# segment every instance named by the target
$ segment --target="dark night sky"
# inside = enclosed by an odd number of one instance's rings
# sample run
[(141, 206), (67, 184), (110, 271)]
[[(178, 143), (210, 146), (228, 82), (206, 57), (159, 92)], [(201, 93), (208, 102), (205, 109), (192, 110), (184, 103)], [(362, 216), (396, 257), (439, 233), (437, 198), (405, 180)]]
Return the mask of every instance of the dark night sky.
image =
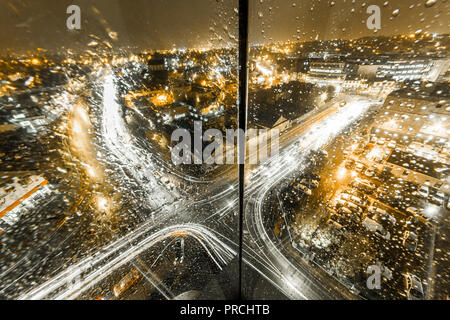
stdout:
[[(4, 53), (10, 47), (12, 52), (21, 52), (39, 47), (50, 50), (54, 50), (62, 47), (74, 49), (85, 49), (87, 44), (91, 41), (90, 35), (98, 36), (102, 40), (108, 40), (115, 48), (131, 46), (135, 46), (141, 49), (165, 49), (175, 47), (196, 47), (226, 45), (235, 41), (226, 34), (230, 31), (232, 36), (237, 36), (237, 15), (234, 9), (236, 1), (194, 0), (0, 0), (0, 52)], [(81, 31), (69, 31), (66, 27), (66, 20), (68, 16), (65, 9), (72, 4), (77, 4), (81, 7), (82, 27)], [(108, 30), (117, 32), (119, 40), (115, 41), (108, 37)]]
[[(96, 35), (102, 40), (108, 40), (115, 48), (135, 46), (141, 49), (159, 49), (179, 47), (224, 46), (237, 43), (232, 38), (237, 35), (237, 16), (234, 10), (237, 6), (237, 0), (0, 0), (0, 53), (4, 53), (9, 47), (12, 53), (21, 52), (39, 47), (50, 50), (60, 49), (61, 47), (84, 50), (90, 40), (89, 35)], [(425, 8), (425, 0), (267, 0), (251, 0), (250, 38), (251, 42), (264, 42), (284, 40), (294, 40), (299, 36), (302, 41), (314, 39), (353, 38), (375, 34), (364, 25), (367, 18), (366, 9), (371, 3), (381, 6), (382, 24), (379, 35), (406, 34), (419, 30), (441, 33), (449, 33), (449, 0), (438, 0), (431, 8)], [(70, 32), (66, 29), (66, 7), (71, 4), (79, 4), (82, 12), (82, 31)], [(118, 33), (118, 40), (111, 40), (107, 34), (108, 29)], [(397, 8), (401, 13), (391, 20), (392, 13)]]
[[(357, 38), (375, 34), (365, 26), (368, 15), (365, 11), (370, 4), (378, 5), (381, 9), (381, 29), (377, 34), (383, 35), (408, 34), (421, 29), (433, 33), (449, 33), (449, 25), (450, 1), (444, 0), (438, 0), (430, 7), (425, 7), (426, 0), (292, 0), (288, 1), (272, 0), (254, 0), (252, 8), (252, 24), (253, 28), (251, 33), (253, 42), (261, 42), (296, 39), (299, 34), (301, 42), (316, 39), (328, 39)], [(399, 15), (392, 18), (392, 11), (399, 9)]]

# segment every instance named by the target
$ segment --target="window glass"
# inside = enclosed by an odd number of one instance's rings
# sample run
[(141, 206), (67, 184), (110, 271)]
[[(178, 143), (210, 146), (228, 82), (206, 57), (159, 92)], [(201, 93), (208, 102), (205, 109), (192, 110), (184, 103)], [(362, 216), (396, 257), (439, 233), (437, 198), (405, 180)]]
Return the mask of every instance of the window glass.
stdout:
[[(225, 138), (225, 128), (237, 128), (237, 38), (238, 28), (237, 1), (97, 0), (88, 1), (0, 0), (0, 251), (0, 298), (11, 299), (145, 299), (229, 298), (237, 295), (238, 209), (238, 172), (236, 163), (217, 160)], [(218, 147), (207, 149), (214, 141)]]
[(313, 299), (446, 299), (449, 290), (448, 251), (450, 183), (448, 179), (449, 117), (449, 54), (448, 17), (449, 3), (445, 1), (275, 1), (250, 1), (250, 37), (248, 129), (257, 130), (247, 153), (253, 160), (261, 149), (271, 151), (273, 143), (261, 143), (268, 137), (278, 139), (276, 152), (259, 154), (259, 158), (246, 166), (244, 221), (244, 234), (246, 269), (244, 276), (244, 292), (249, 299), (268, 298)]

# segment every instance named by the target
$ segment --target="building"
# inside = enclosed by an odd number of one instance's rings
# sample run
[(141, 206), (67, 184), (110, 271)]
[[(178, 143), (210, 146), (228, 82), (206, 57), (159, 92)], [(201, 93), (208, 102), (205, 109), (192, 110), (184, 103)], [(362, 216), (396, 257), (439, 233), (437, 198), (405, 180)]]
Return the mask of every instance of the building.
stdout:
[(203, 109), (208, 107), (217, 101), (217, 92), (212, 88), (205, 86), (193, 84), (188, 92), (187, 91), (186, 98), (188, 103), (198, 109), (199, 111)]
[(163, 86), (167, 84), (169, 75), (168, 66), (166, 60), (163, 55), (159, 54), (154, 54), (148, 61), (148, 67), (150, 75), (150, 86)]
[(436, 82), (445, 83), (449, 83), (450, 81), (450, 59), (447, 59), (442, 65), (442, 67), (440, 71), (440, 73), (436, 81)]
[(157, 116), (161, 118), (163, 123), (169, 123), (174, 121), (180, 119), (184, 118), (190, 115), (192, 110), (194, 108), (190, 106), (183, 103), (178, 102), (173, 104), (169, 106), (163, 107), (158, 110)]
[(358, 67), (357, 74), (360, 78), (366, 79), (371, 81), (375, 79), (377, 75), (378, 70), (380, 66), (381, 65), (373, 64), (369, 64), (367, 65), (361, 65)]
[(346, 73), (345, 68), (346, 64), (343, 62), (312, 62), (309, 69), (308, 74), (311, 77), (318, 78), (342, 80), (346, 79)]
[(13, 178), (12, 183), (0, 188), (0, 224), (5, 223), (9, 225), (13, 225), (19, 220), (21, 215), (27, 210), (27, 206), (29, 205), (33, 206), (33, 200), (39, 197), (43, 197), (49, 194), (50, 190), (46, 187), (49, 182), (41, 176), (31, 176), (24, 179)]
[(312, 83), (327, 85), (338, 84), (343, 81), (348, 77), (354, 77), (357, 73), (358, 66), (354, 63), (338, 62), (311, 62), (309, 69), (306, 76), (306, 81)]
[(449, 100), (444, 97), (413, 94), (412, 92), (404, 90), (393, 91), (386, 99), (385, 103), (376, 121), (376, 128), (389, 136), (397, 137), (407, 141), (411, 141), (424, 142), (438, 146), (443, 146), (449, 143), (448, 138), (450, 131), (449, 118), (450, 120), (450, 107)]
[(445, 192), (450, 192), (450, 178), (447, 173), (450, 162), (449, 152), (450, 144), (449, 138), (450, 134), (450, 108), (449, 99), (433, 90), (430, 95), (422, 91), (417, 92), (413, 90), (399, 90), (391, 93), (386, 99), (370, 131), (371, 141), (379, 147), (373, 149), (382, 150), (389, 143), (393, 149), (385, 163), (391, 168), (393, 174), (406, 180), (421, 185), (428, 185)]
[(444, 60), (417, 59), (415, 60), (403, 59), (388, 61), (377, 68), (376, 77), (378, 79), (382, 79), (398, 81), (409, 81), (413, 80), (428, 81), (436, 81), (440, 73), (442, 67), (445, 62)]
[(337, 53), (328, 52), (324, 51), (326, 52), (311, 52), (307, 54), (307, 58), (310, 59), (320, 59), (324, 60), (332, 58), (340, 58), (344, 56), (343, 54)]

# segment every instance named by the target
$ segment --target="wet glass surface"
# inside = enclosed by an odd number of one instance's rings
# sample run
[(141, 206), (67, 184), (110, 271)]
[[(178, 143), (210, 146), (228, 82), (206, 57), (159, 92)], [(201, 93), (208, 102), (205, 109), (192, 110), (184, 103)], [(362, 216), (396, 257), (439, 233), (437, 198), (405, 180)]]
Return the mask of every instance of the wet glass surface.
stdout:
[[(372, 1), (342, 0), (301, 1), (249, 0), (248, 106), (239, 106), (238, 1), (95, 0), (65, 1), (0, 0), (0, 299), (102, 299), (107, 300), (238, 299), (272, 299), (447, 299), (449, 294), (448, 254), (449, 216), (449, 42), (447, 1)], [(246, 113), (244, 180), (239, 181), (238, 133), (240, 111)], [(238, 188), (244, 185), (241, 208)]]
[[(246, 166), (244, 219), (245, 259), (249, 260), (248, 271), (244, 279), (246, 296), (252, 298), (281, 298), (275, 287), (287, 299), (447, 299), (449, 287), (448, 261), (449, 201), (450, 183), (448, 174), (449, 116), (448, 67), (448, 3), (441, 1), (283, 1), (251, 1), (248, 127), (257, 129), (260, 136), (278, 136), (279, 152), (270, 156), (259, 154), (258, 161)], [(254, 158), (259, 151), (255, 148), (247, 153)]]
[(172, 161), (171, 151), (177, 144), (171, 134), (180, 127), (193, 136), (195, 124), (225, 132), (225, 128), (236, 126), (237, 64), (237, 1), (220, 2), (201, 0), (187, 2), (173, 1), (100, 1), (78, 1), (75, 7), (71, 1), (1, 1), (0, 118), (1, 135), (0, 158), (1, 239), (0, 296), (7, 299), (174, 299), (181, 297), (218, 299), (236, 295), (238, 265), (236, 261), (238, 237), (237, 226), (237, 165), (205, 164), (177, 164)]

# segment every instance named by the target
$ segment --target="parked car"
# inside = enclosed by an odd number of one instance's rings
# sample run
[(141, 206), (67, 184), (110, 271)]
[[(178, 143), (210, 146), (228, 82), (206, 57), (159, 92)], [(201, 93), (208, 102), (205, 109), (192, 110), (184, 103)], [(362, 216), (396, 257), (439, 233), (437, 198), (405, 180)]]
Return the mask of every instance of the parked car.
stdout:
[(406, 210), (406, 212), (414, 216), (420, 213), (420, 210), (418, 208), (414, 207), (408, 207)]
[(433, 202), (437, 203), (435, 204), (443, 205), (445, 200), (445, 194), (441, 191), (437, 191), (436, 193), (431, 195), (432, 201)]
[(381, 213), (377, 213), (382, 222), (385, 222), (390, 224), (390, 226), (394, 226), (396, 225), (396, 221), (395, 217), (394, 217), (386, 212), (387, 211), (385, 211)]
[(321, 181), (321, 179), (319, 175), (314, 173), (307, 173), (309, 174), (305, 174), (304, 176), (309, 179), (318, 180), (316, 181)]
[(336, 207), (339, 208), (345, 206), (346, 206), (347, 202), (347, 201), (342, 199), (338, 199), (336, 202)]
[(391, 235), (390, 234), (381, 224), (374, 220), (368, 217), (366, 217), (363, 221), (362, 225), (368, 230), (383, 238), (387, 240), (390, 240)]
[(312, 179), (303, 178), (300, 182), (302, 184), (308, 187), (309, 188), (317, 188), (319, 185), (319, 181)]
[(338, 214), (336, 214), (332, 213), (327, 221), (327, 223), (331, 225), (340, 230), (341, 229), (343, 228), (346, 223), (346, 222), (345, 218)]
[(414, 232), (410, 231), (405, 231), (403, 235), (402, 242), (403, 246), (407, 249), (412, 252), (415, 252), (417, 248), (418, 242), (418, 237)]
[(405, 221), (405, 227), (409, 229), (410, 230), (417, 228), (419, 223), (419, 219), (415, 216), (409, 216)]
[(364, 172), (364, 173), (365, 176), (369, 177), (373, 177), (375, 175), (375, 171), (373, 169), (369, 168)]
[(338, 213), (341, 214), (350, 216), (354, 213), (352, 211), (345, 207), (342, 207), (338, 209)]
[(351, 202), (347, 202), (346, 205), (347, 208), (351, 210), (351, 211), (359, 214), (360, 216), (363, 212), (363, 209), (357, 205)]
[(390, 141), (387, 145), (387, 147), (394, 149), (396, 146), (396, 142), (394, 141)]
[(365, 202), (367, 202), (367, 196), (359, 191), (355, 189), (350, 188), (346, 188), (344, 192), (350, 195), (354, 195), (360, 198)]
[(340, 207), (337, 212), (341, 217), (345, 217), (346, 219), (346, 221), (352, 221), (356, 223), (359, 223), (360, 221), (359, 216), (357, 215), (351, 210), (347, 207)]
[(342, 199), (348, 201), (350, 200), (351, 195), (347, 193), (341, 193), (340, 195), (340, 199)]
[(345, 164), (345, 168), (350, 170), (354, 168), (355, 164), (355, 161), (352, 159), (350, 159), (346, 161)]
[(366, 202), (359, 197), (355, 195), (351, 195), (350, 197), (350, 201), (354, 203), (359, 206), (364, 208), (366, 206)]
[(373, 183), (369, 181), (363, 179), (355, 178), (351, 185), (356, 188), (361, 190), (370, 192), (376, 189), (376, 185)]
[(429, 194), (429, 187), (425, 185), (422, 185), (420, 189), (418, 191), (418, 195), (424, 198), (427, 198)]
[(358, 172), (362, 172), (364, 168), (364, 165), (361, 163), (359, 161), (356, 165), (355, 170)]
[(368, 210), (371, 214), (372, 213), (387, 214), (388, 213), (384, 210), (375, 206), (370, 206)]
[(312, 195), (312, 193), (311, 189), (310, 189), (306, 186), (300, 183), (299, 183), (295, 185), (294, 188), (307, 195), (310, 196)]

